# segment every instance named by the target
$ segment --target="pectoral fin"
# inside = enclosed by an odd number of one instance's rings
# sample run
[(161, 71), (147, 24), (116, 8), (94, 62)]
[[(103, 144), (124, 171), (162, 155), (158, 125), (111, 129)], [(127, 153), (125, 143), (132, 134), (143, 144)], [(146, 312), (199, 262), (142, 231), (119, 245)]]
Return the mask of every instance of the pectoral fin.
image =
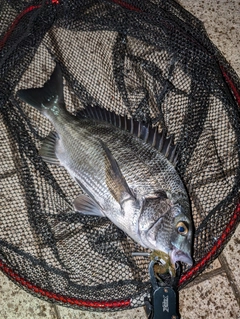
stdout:
[(73, 204), (75, 209), (75, 210), (84, 215), (90, 215), (95, 216), (104, 217), (106, 216), (102, 213), (101, 209), (98, 204), (89, 197), (86, 195), (82, 194), (75, 198), (75, 199)]
[(163, 190), (158, 190), (156, 191), (151, 191), (144, 196), (146, 200), (147, 199), (155, 199), (157, 198), (163, 200), (168, 199), (168, 194)]
[(44, 161), (51, 164), (60, 165), (60, 163), (55, 153), (55, 145), (57, 141), (58, 137), (57, 133), (55, 132), (51, 132), (44, 140), (41, 147), (39, 151), (39, 155), (43, 158)]
[(131, 198), (134, 199), (134, 197), (119, 167), (117, 162), (113, 156), (111, 152), (105, 144), (101, 141), (101, 144), (105, 152), (105, 158), (106, 178), (106, 182), (110, 192), (115, 199), (120, 205), (126, 200)]

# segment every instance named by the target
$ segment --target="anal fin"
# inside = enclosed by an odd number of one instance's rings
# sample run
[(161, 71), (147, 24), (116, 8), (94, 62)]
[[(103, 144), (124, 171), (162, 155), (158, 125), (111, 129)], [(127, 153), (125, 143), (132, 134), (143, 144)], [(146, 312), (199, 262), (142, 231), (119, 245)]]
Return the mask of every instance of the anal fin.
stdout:
[(39, 155), (42, 157), (45, 162), (56, 165), (60, 165), (60, 163), (55, 153), (55, 148), (56, 142), (58, 138), (58, 134), (57, 133), (52, 131), (44, 140), (41, 147), (39, 151)]
[(86, 195), (82, 194), (75, 198), (75, 199), (73, 203), (75, 210), (80, 213), (84, 215), (89, 215), (101, 217), (105, 217), (105, 216), (102, 212), (100, 206), (92, 199)]

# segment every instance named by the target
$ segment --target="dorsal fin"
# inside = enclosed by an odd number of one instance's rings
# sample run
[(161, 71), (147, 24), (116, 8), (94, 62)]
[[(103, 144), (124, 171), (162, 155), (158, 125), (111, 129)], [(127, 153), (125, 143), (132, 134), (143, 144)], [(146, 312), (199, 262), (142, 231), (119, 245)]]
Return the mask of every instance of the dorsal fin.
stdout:
[(152, 146), (159, 151), (175, 166), (177, 162), (177, 146), (173, 144), (173, 136), (167, 137), (167, 134), (165, 130), (161, 130), (163, 131), (159, 133), (157, 127), (153, 127), (149, 124), (142, 123), (135, 120), (126, 116), (117, 115), (115, 112), (109, 111), (98, 106), (90, 107), (92, 106), (88, 106), (84, 109), (77, 112), (77, 117), (82, 118), (88, 118), (109, 123), (123, 130), (125, 130), (136, 136)]

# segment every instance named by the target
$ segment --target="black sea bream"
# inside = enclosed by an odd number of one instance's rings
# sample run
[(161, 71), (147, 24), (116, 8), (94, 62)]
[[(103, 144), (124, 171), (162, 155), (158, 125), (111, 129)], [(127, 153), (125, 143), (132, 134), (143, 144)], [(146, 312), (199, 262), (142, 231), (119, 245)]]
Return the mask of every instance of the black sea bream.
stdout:
[(88, 214), (107, 217), (134, 240), (142, 246), (152, 250), (161, 251), (169, 255), (173, 264), (179, 260), (192, 266), (191, 250), (192, 242), (192, 222), (188, 197), (184, 186), (173, 164), (176, 160), (175, 151), (170, 139), (167, 139), (154, 128), (146, 126), (126, 117), (122, 117), (102, 109), (89, 107), (80, 113), (81, 118), (75, 117), (66, 110), (63, 94), (63, 83), (61, 69), (57, 64), (52, 75), (42, 88), (21, 90), (17, 94), (19, 98), (36, 108), (51, 121), (55, 129), (45, 140), (39, 153), (45, 161), (54, 164), (63, 166), (85, 192), (74, 200), (75, 210), (82, 214)]

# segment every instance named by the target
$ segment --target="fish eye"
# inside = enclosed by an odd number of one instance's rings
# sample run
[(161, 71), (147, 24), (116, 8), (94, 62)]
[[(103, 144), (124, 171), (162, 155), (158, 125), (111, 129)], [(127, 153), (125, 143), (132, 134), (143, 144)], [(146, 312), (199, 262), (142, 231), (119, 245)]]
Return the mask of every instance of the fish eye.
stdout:
[(185, 236), (183, 235), (187, 235), (188, 231), (188, 228), (184, 222), (179, 222), (177, 225), (177, 230), (179, 234)]

